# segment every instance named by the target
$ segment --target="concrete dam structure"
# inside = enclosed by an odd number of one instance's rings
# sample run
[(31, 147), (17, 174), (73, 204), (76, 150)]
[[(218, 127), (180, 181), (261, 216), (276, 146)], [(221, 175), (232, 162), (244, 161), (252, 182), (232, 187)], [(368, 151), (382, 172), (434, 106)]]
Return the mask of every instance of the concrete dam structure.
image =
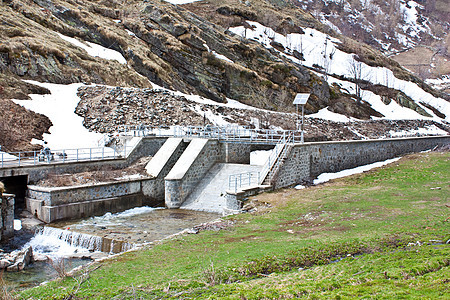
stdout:
[[(230, 139), (220, 135), (198, 136), (165, 136), (143, 135), (125, 156), (118, 158), (93, 161), (84, 161), (42, 164), (30, 166), (11, 166), (0, 168), (0, 180), (6, 179), (10, 182), (17, 178), (26, 192), (24, 201), (27, 210), (46, 223), (64, 219), (73, 219), (120, 211), (134, 207), (162, 203), (169, 208), (180, 208), (206, 210), (220, 212), (226, 209), (239, 209), (241, 199), (265, 189), (276, 189), (297, 184), (303, 180), (309, 180), (322, 173), (338, 171), (392, 158), (409, 153), (418, 152), (449, 144), (450, 136), (403, 138), (394, 139), (299, 143), (291, 137), (271, 139), (252, 138), (248, 139)], [(125, 167), (144, 155), (153, 157), (145, 168), (150, 177), (71, 187), (40, 187), (32, 184), (51, 174), (59, 174), (86, 171), (103, 166)], [(247, 174), (258, 172), (258, 180), (226, 192), (229, 188), (226, 178), (237, 171)], [(263, 167), (249, 166), (251, 151), (274, 149), (270, 158)], [(210, 192), (202, 193), (203, 189), (216, 192), (217, 196)]]

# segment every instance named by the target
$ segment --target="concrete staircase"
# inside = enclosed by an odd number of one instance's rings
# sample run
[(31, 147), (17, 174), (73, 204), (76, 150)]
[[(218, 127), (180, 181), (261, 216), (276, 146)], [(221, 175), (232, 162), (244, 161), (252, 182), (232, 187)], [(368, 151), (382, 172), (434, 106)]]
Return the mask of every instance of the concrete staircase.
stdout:
[(186, 200), (181, 207), (183, 209), (196, 210), (201, 211), (221, 213), (226, 206), (225, 194), (228, 189), (230, 175), (235, 174), (249, 172), (258, 172), (261, 170), (261, 166), (238, 164), (232, 164), (220, 163), (213, 166), (197, 186), (196, 188)]
[(280, 150), (281, 150), (271, 166), (270, 166), (269, 170), (267, 174), (262, 182), (263, 185), (273, 185), (273, 182), (276, 178), (280, 169), (280, 168), (284, 163), (286, 159), (289, 155), (293, 148), (293, 144), (284, 143), (286, 144), (281, 144)]

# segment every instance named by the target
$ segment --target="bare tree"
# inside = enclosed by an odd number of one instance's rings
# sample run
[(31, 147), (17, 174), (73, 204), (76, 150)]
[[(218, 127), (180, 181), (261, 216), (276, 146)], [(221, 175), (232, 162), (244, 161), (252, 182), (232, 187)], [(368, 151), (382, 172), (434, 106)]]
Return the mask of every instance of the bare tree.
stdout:
[(362, 98), (362, 94), (361, 85), (363, 81), (368, 80), (369, 74), (366, 74), (363, 70), (363, 63), (357, 60), (355, 55), (352, 60), (349, 62), (348, 67), (348, 71), (355, 84), (355, 93), (357, 100), (358, 103), (360, 103)]

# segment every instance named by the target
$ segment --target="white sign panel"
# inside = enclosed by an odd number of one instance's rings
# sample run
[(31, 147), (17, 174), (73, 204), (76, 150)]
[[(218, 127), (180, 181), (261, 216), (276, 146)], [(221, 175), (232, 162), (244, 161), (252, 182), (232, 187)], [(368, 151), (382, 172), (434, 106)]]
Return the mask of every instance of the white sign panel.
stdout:
[(295, 98), (293, 104), (298, 105), (304, 105), (306, 104), (308, 99), (309, 99), (310, 94), (300, 93), (298, 93)]

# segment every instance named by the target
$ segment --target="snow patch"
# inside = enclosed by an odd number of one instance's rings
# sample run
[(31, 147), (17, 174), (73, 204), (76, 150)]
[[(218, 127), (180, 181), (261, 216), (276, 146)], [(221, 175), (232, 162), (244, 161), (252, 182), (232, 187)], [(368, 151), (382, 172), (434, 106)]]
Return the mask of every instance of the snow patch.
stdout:
[(272, 150), (262, 150), (252, 151), (250, 154), (250, 165), (258, 165), (262, 166), (265, 165), (265, 164), (272, 153), (273, 152), (273, 148)]
[(0, 150), (0, 161), (14, 160), (18, 159), (18, 157), (5, 152), (1, 152)]
[(365, 172), (374, 168), (383, 166), (394, 162), (399, 160), (401, 158), (400, 157), (396, 158), (390, 159), (383, 161), (365, 165), (350, 169), (347, 169), (339, 172), (333, 173), (324, 173), (319, 175), (313, 182), (315, 185), (326, 182), (333, 179), (339, 178), (356, 174)]
[(43, 83), (27, 80), (26, 82), (49, 89), (51, 93), (44, 95), (29, 95), (33, 100), (12, 100), (16, 103), (28, 109), (46, 116), (50, 119), (53, 125), (49, 129), (50, 134), (44, 134), (44, 140), (47, 141), (49, 149), (85, 148), (96, 147), (98, 140), (102, 138), (102, 134), (90, 132), (83, 125), (83, 118), (74, 113), (76, 107), (80, 99), (76, 94), (79, 87), (83, 86), (83, 84), (77, 83), (68, 85), (64, 85), (47, 83)]
[[(283, 45), (287, 50), (284, 52), (277, 51), (282, 55), (296, 63), (311, 67), (318, 65), (322, 67), (327, 73), (331, 74), (342, 75), (351, 79), (352, 75), (349, 66), (355, 62), (354, 54), (346, 53), (338, 49), (339, 40), (314, 29), (308, 28), (304, 29), (305, 34), (292, 33), (285, 36), (275, 32), (270, 28), (264, 26), (256, 22), (246, 21), (252, 28), (250, 29), (241, 26), (230, 28), (230, 31), (245, 38), (256, 40), (268, 49), (272, 49), (271, 42), (274, 41)], [(450, 122), (450, 103), (441, 98), (435, 97), (422, 89), (415, 83), (396, 78), (391, 70), (383, 67), (370, 67), (362, 62), (362, 78), (374, 84), (379, 84), (403, 91), (408, 96), (431, 115), (434, 116), (431, 118), (422, 116), (414, 111), (394, 104), (390, 107), (385, 107), (381, 105), (377, 98), (374, 98), (374, 94), (366, 91), (363, 92), (363, 100), (371, 103), (376, 102), (379, 108), (373, 107), (376, 110), (383, 108), (383, 110), (379, 112), (385, 115), (385, 119), (403, 119), (406, 112), (406, 118), (413, 119), (432, 119), (436, 121), (443, 121), (431, 111), (422, 106), (420, 102), (426, 103), (434, 107), (446, 116), (445, 120)], [(292, 55), (294, 50), (302, 53), (305, 61), (301, 61)], [(328, 80), (330, 83), (337, 80), (329, 76)], [(350, 86), (349, 81), (346, 86)]]
[(212, 54), (216, 57), (222, 60), (226, 61), (230, 63), (234, 63), (233, 61), (225, 56), (218, 53), (214, 51), (212, 51)]
[(59, 37), (68, 42), (87, 51), (88, 54), (95, 57), (98, 57), (110, 60), (115, 60), (122, 64), (126, 64), (127, 62), (120, 52), (110, 49), (104, 47), (100, 45), (94, 43), (88, 42), (83, 43), (76, 39), (58, 33)]
[(349, 122), (352, 120), (344, 115), (332, 112), (328, 110), (328, 107), (327, 107), (320, 110), (316, 113), (308, 115), (308, 117), (314, 118), (318, 118), (322, 119), (327, 120), (338, 122)]
[(413, 129), (406, 131), (399, 131), (397, 132), (393, 130), (390, 131), (389, 134), (392, 137), (401, 137), (412, 136), (433, 135), (447, 135), (448, 133), (435, 125), (430, 125), (432, 126), (425, 127), (423, 128)]

